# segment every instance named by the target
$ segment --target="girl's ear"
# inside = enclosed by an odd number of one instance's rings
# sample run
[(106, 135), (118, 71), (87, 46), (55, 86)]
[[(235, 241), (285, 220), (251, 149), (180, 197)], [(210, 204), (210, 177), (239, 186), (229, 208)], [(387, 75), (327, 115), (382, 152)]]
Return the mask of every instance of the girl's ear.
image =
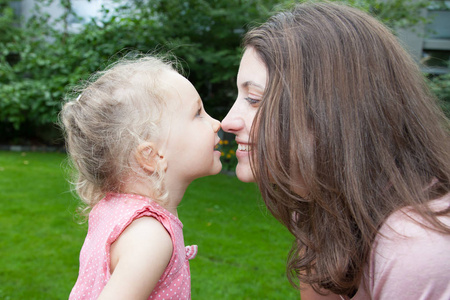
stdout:
[(165, 158), (162, 154), (157, 148), (155, 144), (150, 142), (146, 142), (138, 146), (135, 154), (135, 158), (140, 167), (147, 171), (147, 172), (152, 173), (159, 169), (162, 170), (167, 170), (167, 163)]

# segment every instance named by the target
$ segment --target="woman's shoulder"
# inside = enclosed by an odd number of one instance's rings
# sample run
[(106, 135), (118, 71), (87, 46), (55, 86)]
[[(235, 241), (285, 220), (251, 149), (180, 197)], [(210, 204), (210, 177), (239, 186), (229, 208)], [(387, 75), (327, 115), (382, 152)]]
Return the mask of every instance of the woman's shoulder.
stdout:
[[(389, 217), (381, 228), (374, 242), (368, 268), (369, 272), (365, 274), (371, 296), (376, 299), (396, 299), (397, 296), (403, 299), (418, 299), (423, 296), (427, 299), (449, 299), (450, 291), (448, 284), (448, 275), (450, 268), (450, 234), (435, 230), (418, 214), (413, 209), (405, 208), (394, 213)], [(429, 203), (432, 211), (442, 211), (450, 206), (450, 194)], [(439, 217), (439, 221), (450, 228), (450, 216), (446, 214)]]
[[(392, 239), (396, 240), (400, 238), (417, 238), (421, 236), (426, 237), (434, 233), (438, 234), (437, 230), (432, 230), (433, 226), (411, 207), (407, 207), (395, 212), (390, 216), (386, 220), (380, 229), (377, 240), (384, 239)], [(449, 209), (450, 205), (450, 193), (438, 199), (430, 201), (428, 205), (431, 211), (438, 213)], [(450, 228), (450, 214), (449, 213), (438, 216), (438, 220)]]
[[(351, 300), (376, 299), (450, 299), (450, 285), (448, 285), (448, 275), (450, 270), (450, 235), (432, 229), (426, 221), (411, 208), (404, 208), (390, 215), (381, 227), (373, 245), (369, 262), (365, 267), (362, 281), (357, 293)], [(432, 201), (428, 204), (432, 211), (440, 212), (450, 208), (450, 193), (440, 198)], [(439, 217), (439, 221), (450, 228), (450, 217), (448, 213)]]

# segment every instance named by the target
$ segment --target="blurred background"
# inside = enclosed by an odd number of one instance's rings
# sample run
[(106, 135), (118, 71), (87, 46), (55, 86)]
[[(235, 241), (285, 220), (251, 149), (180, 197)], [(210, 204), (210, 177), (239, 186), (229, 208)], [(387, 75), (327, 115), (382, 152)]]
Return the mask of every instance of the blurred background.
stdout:
[[(209, 114), (220, 120), (225, 116), (236, 97), (236, 76), (241, 54), (241, 38), (248, 29), (262, 22), (275, 11), (288, 7), (299, 1), (268, 0), (59, 0), (30, 0), (16, 1), (0, 0), (0, 299), (66, 299), (77, 277), (79, 252), (88, 227), (77, 213), (78, 201), (70, 191), (70, 172), (60, 130), (55, 124), (63, 99), (73, 87), (123, 56), (135, 53), (170, 52), (180, 59), (186, 77), (195, 85)], [(184, 225), (186, 244), (199, 244), (199, 255), (191, 262), (193, 299), (300, 299), (299, 293), (289, 285), (285, 272), (286, 260), (293, 240), (287, 231), (267, 212), (255, 185), (239, 182), (233, 173), (236, 162), (233, 137), (222, 134), (221, 150), (225, 173), (197, 180), (189, 187), (179, 209), (180, 218)], [(450, 1), (410, 0), (345, 0), (351, 5), (370, 12), (392, 29), (420, 66), (428, 83), (446, 114), (450, 117)]]
[[(50, 145), (61, 146), (60, 132), (54, 125), (63, 98), (74, 85), (87, 78), (91, 73), (101, 69), (132, 51), (147, 53), (156, 51), (171, 52), (179, 58), (189, 80), (194, 84), (203, 100), (206, 110), (214, 117), (221, 120), (234, 101), (236, 93), (235, 80), (241, 53), (241, 37), (249, 28), (262, 22), (274, 12), (300, 1), (272, 0), (120, 0), (26, 0), (20, 1), (0, 0), (0, 145)], [(412, 0), (344, 0), (350, 4), (370, 12), (394, 30), (410, 53), (422, 67), (424, 73), (430, 80), (430, 85), (447, 109), (450, 96), (450, 77), (449, 73), (450, 49), (450, 1)]]

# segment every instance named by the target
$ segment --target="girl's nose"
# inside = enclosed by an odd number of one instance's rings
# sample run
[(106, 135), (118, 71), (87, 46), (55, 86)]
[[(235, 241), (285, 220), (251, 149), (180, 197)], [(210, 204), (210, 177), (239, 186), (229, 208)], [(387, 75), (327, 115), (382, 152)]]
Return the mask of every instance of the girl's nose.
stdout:
[(221, 125), (220, 121), (216, 120), (217, 119), (212, 118), (212, 126), (215, 133), (216, 133), (220, 130), (221, 126)]

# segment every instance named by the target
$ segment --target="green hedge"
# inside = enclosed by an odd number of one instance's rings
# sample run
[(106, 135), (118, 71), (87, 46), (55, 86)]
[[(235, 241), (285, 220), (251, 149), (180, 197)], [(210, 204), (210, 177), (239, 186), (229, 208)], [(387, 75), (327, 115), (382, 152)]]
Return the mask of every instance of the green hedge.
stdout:
[[(77, 17), (72, 11), (71, 0), (38, 0), (34, 11), (36, 15), (28, 21), (26, 26), (17, 26), (21, 21), (14, 16), (8, 0), (0, 0), (0, 143), (25, 143), (29, 141), (47, 143), (61, 143), (60, 134), (55, 124), (62, 100), (72, 87), (112, 62), (131, 51), (144, 52), (169, 51), (179, 58), (187, 77), (193, 82), (204, 102), (206, 110), (215, 118), (222, 119), (235, 99), (235, 80), (241, 53), (240, 43), (244, 32), (253, 24), (263, 21), (272, 11), (299, 1), (259, 0), (217, 0), (213, 1), (201, 0), (180, 1), (176, 0), (150, 1), (147, 5), (142, 1), (130, 1), (112, 11), (104, 9), (102, 21), (89, 21), (77, 32), (68, 31), (67, 19)], [(405, 26), (423, 21), (418, 12), (430, 1), (397, 0), (393, 1), (366, 0), (362, 1), (346, 0), (350, 3), (373, 13), (390, 26)], [(444, 108), (449, 111), (449, 76), (442, 76), (431, 81), (433, 90), (444, 100)], [(54, 1), (59, 1), (65, 13), (57, 20), (53, 21), (40, 9)], [(55, 30), (58, 26), (64, 30)]]

